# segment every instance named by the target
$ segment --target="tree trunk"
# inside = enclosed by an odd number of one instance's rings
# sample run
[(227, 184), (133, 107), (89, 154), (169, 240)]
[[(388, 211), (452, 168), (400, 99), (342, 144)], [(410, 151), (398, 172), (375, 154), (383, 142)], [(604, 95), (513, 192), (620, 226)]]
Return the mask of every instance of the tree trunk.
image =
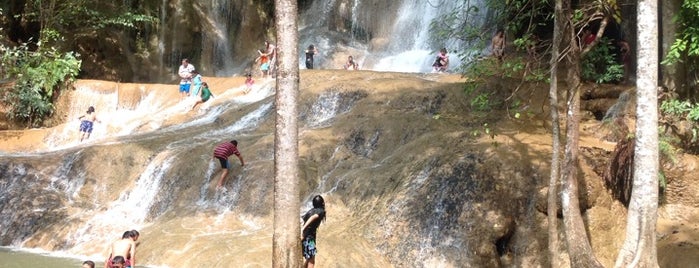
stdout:
[(549, 97), (551, 117), (552, 121), (552, 150), (551, 171), (549, 183), (547, 212), (548, 220), (548, 247), (550, 263), (551, 267), (560, 267), (558, 259), (559, 252), (558, 233), (557, 205), (558, 189), (558, 179), (560, 175), (560, 125), (558, 103), (558, 82), (557, 78), (558, 72), (558, 61), (562, 34), (561, 29), (563, 9), (562, 8), (562, 0), (555, 0), (555, 6), (554, 27), (553, 36), (551, 62), (550, 60), (551, 69)]
[(579, 136), (580, 104), (581, 71), (580, 60), (583, 51), (578, 45), (577, 37), (571, 23), (571, 17), (570, 0), (565, 0), (563, 9), (567, 11), (567, 29), (565, 29), (569, 51), (566, 55), (567, 62), (569, 66), (567, 74), (568, 90), (566, 121), (566, 139), (563, 171), (562, 178), (561, 204), (563, 213), (566, 239), (570, 262), (572, 267), (603, 267), (594, 256), (586, 231), (584, 222), (580, 211), (579, 200), (578, 177), (577, 179)]
[(571, 265), (571, 267), (603, 267), (594, 256), (587, 235), (584, 222), (582, 218), (579, 206), (578, 171), (578, 150), (580, 110), (580, 71), (579, 60), (576, 53), (569, 53), (568, 56), (571, 62), (567, 76), (569, 84), (568, 95), (568, 103), (566, 121), (566, 138), (564, 162), (562, 181), (561, 201), (564, 220), (566, 239)]
[[(687, 84), (687, 64), (691, 63), (685, 60), (686, 61), (679, 61), (669, 65), (661, 65), (661, 76), (659, 79), (661, 84), (670, 91), (675, 91), (686, 98), (691, 99), (696, 96)], [(660, 33), (662, 54), (660, 55), (666, 55), (675, 41), (679, 25), (673, 20), (666, 19), (660, 21), (662, 32)], [(661, 10), (663, 18), (670, 18), (679, 13), (684, 0), (670, 0), (668, 1), (662, 1), (662, 6)]]
[(300, 267), (302, 260), (300, 242), (300, 224), (299, 213), (300, 209), (299, 192), (298, 141), (298, 98), (299, 68), (297, 47), (298, 41), (297, 10), (297, 2), (290, 0), (275, 0), (275, 13), (278, 59), (275, 102), (276, 110), (274, 175), (274, 221), (273, 244), (273, 258), (272, 263), (274, 268), (291, 268)]
[(636, 143), (634, 153), (634, 178), (627, 218), (626, 237), (614, 267), (658, 267), (656, 241), (656, 232), (658, 193), (658, 174), (659, 168), (658, 149), (657, 94), (659, 61), (658, 60), (658, 1), (643, 0), (638, 3), (638, 42), (646, 45), (638, 47), (637, 89), (636, 128)]

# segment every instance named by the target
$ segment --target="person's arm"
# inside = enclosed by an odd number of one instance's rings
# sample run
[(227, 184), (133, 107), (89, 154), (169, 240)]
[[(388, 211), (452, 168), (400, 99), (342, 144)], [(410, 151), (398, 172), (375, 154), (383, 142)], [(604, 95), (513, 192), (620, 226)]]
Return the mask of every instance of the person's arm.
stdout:
[(136, 251), (136, 245), (135, 241), (131, 241), (130, 252), (130, 259), (131, 265), (132, 267), (136, 267), (136, 255), (135, 257)]
[(244, 166), (244, 162), (243, 158), (241, 154), (237, 154), (239, 155), (235, 155), (239, 158), (241, 165), (242, 166)]
[(111, 243), (107, 250), (107, 252), (106, 252), (108, 257), (107, 258), (105, 261), (104, 268), (110, 268), (110, 266), (109, 264), (112, 257), (112, 246)]

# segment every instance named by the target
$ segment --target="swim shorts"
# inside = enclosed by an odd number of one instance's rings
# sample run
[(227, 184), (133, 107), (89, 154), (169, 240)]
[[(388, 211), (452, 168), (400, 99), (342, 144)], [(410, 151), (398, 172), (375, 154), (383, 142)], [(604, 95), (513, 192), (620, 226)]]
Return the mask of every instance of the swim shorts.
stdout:
[(93, 129), (93, 122), (88, 120), (82, 120), (81, 123), (80, 128), (80, 132), (82, 132), (91, 133)]
[(188, 93), (190, 92), (190, 88), (191, 84), (180, 84), (179, 91), (181, 93), (183, 92)]
[(309, 259), (317, 255), (317, 250), (315, 241), (315, 237), (313, 235), (309, 235), (304, 238), (304, 239), (302, 243), (303, 251), (303, 255), (305, 259)]
[(229, 167), (229, 161), (226, 159), (221, 158), (217, 157), (216, 157), (220, 162), (221, 167), (224, 169), (228, 169)]
[(261, 66), (261, 70), (264, 71), (270, 70), (269, 69), (269, 65), (270, 67), (269, 63), (263, 63)]

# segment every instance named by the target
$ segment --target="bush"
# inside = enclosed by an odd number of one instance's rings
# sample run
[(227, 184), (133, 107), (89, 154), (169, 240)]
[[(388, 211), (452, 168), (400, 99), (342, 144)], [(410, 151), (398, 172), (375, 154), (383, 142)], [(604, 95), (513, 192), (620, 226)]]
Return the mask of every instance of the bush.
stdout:
[(31, 127), (39, 127), (43, 121), (53, 113), (53, 105), (54, 93), (66, 86), (75, 79), (80, 69), (81, 62), (72, 52), (60, 53), (54, 48), (42, 49), (41, 43), (37, 44), (38, 49), (32, 52), (26, 42), (18, 46), (12, 47), (0, 46), (0, 61), (3, 70), (2, 79), (12, 81), (14, 86), (3, 89), (1, 100), (5, 106), (9, 108), (8, 115), (10, 119), (24, 123)]
[(603, 83), (615, 82), (621, 80), (624, 75), (623, 65), (618, 63), (613, 52), (614, 47), (607, 38), (602, 38), (598, 44), (589, 51), (582, 60), (581, 64), (582, 68), (582, 79), (589, 81), (593, 81), (600, 84)]

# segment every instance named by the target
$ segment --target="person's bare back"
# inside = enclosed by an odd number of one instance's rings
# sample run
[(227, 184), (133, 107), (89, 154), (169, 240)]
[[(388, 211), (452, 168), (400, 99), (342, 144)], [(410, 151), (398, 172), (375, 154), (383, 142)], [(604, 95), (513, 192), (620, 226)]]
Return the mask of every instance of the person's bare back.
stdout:
[(108, 251), (109, 253), (108, 258), (105, 262), (105, 268), (111, 267), (110, 263), (113, 258), (117, 256), (123, 256), (126, 260), (126, 267), (135, 267), (136, 260), (135, 259), (136, 240), (138, 236), (136, 233), (132, 233), (132, 231), (128, 231), (124, 233), (121, 239), (114, 241), (110, 246)]
[(135, 243), (131, 238), (127, 238), (125, 239), (121, 239), (116, 241), (112, 243), (111, 252), (111, 256), (122, 256), (126, 258), (127, 259), (132, 259), (132, 255), (135, 255)]

